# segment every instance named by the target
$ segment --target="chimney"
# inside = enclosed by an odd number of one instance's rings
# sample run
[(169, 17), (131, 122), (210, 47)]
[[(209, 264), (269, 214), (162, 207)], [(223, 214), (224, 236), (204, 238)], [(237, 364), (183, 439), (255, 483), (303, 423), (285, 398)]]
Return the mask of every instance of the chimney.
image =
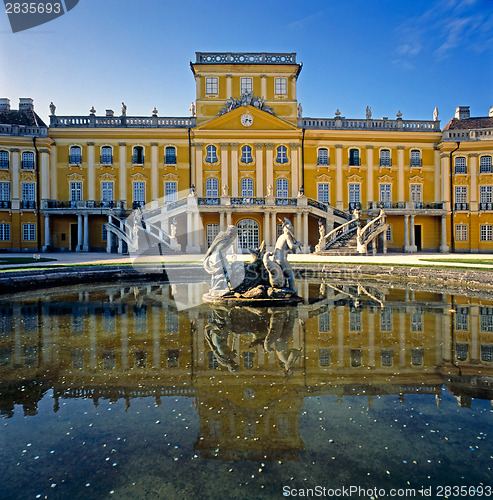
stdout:
[(19, 101), (19, 111), (34, 111), (34, 108), (33, 99), (29, 98), (20, 98)]
[(489, 117), (493, 117), (493, 107), (490, 107), (489, 112)]
[(457, 119), (462, 120), (469, 119), (470, 117), (470, 107), (468, 106), (460, 106), (456, 108), (455, 117)]
[[(0, 111), (10, 111), (10, 100), (7, 98), (0, 98)], [(491, 109), (490, 112), (491, 114)]]

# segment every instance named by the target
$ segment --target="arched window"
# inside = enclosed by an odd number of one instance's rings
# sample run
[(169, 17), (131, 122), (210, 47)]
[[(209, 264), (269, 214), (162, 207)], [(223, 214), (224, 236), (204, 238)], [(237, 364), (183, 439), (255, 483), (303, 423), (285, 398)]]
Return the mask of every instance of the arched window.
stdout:
[(209, 223), (211, 224), (207, 224), (206, 228), (207, 240), (207, 247), (209, 248), (218, 234), (219, 232), (219, 224), (215, 223)]
[(422, 166), (421, 157), (421, 152), (418, 150), (413, 149), (415, 150), (411, 150), (410, 155), (410, 166), (413, 167), (420, 167)]
[(255, 249), (259, 247), (259, 224), (255, 220), (251, 219), (243, 219), (237, 223), (238, 233), (237, 241), (238, 249), (244, 250)]
[(244, 163), (251, 163), (253, 162), (252, 153), (252, 148), (249, 146), (247, 145), (242, 147), (242, 153), (241, 162)]
[(241, 180), (241, 196), (244, 197), (253, 197), (254, 195), (254, 189), (253, 180), (250, 178), (245, 178)]
[(0, 151), (0, 169), (8, 169), (9, 167), (9, 152), (7, 151)]
[(34, 169), (34, 153), (32, 152), (23, 152), (22, 155), (22, 161), (21, 161), (23, 170), (24, 169)]
[(482, 156), (480, 159), (480, 173), (492, 173), (492, 157), (490, 156)]
[(390, 151), (389, 149), (382, 149), (380, 152), (380, 166), (391, 166), (391, 162)]
[(288, 162), (287, 153), (287, 148), (284, 146), (278, 146), (277, 149), (277, 153), (276, 162), (280, 164), (284, 164)]
[(217, 197), (219, 196), (219, 192), (218, 179), (216, 178), (208, 178), (206, 181), (206, 197), (208, 198), (213, 197)]
[(216, 146), (212, 145), (208, 145), (206, 149), (207, 154), (206, 155), (206, 162), (211, 163), (215, 163), (218, 161), (217, 156), (217, 150)]
[(136, 165), (143, 165), (144, 163), (144, 148), (141, 146), (136, 146), (133, 148), (132, 163)]
[(78, 164), (82, 163), (82, 159), (81, 148), (80, 146), (71, 146), (69, 152), (69, 163), (72, 164)]
[(168, 146), (165, 150), (165, 164), (175, 164), (177, 163), (176, 156), (176, 148), (172, 146)]
[(101, 149), (101, 154), (100, 163), (103, 164), (113, 164), (112, 149), (110, 146), (103, 146)]
[(360, 157), (359, 150), (354, 148), (349, 150), (349, 166), (360, 166)]
[(326, 148), (320, 148), (318, 151), (318, 162), (317, 160), (318, 165), (329, 165), (329, 160), (328, 149)]
[(280, 178), (282, 179), (277, 179), (276, 184), (276, 197), (281, 198), (288, 198), (289, 196), (289, 184), (287, 179), (284, 179)]
[(455, 160), (455, 172), (456, 174), (467, 173), (466, 157), (456, 157)]

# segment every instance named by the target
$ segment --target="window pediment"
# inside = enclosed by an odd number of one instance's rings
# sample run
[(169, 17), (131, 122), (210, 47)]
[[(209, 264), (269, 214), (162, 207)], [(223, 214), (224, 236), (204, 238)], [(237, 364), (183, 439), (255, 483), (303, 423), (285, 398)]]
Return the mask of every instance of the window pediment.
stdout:
[(420, 176), (416, 175), (414, 176), (409, 178), (408, 181), (411, 183), (422, 183), (424, 182), (424, 178)]
[(489, 185), (493, 184), (493, 176), (489, 175), (487, 176), (482, 176), (479, 180), (479, 184), (484, 185)]
[(391, 183), (394, 181), (393, 177), (390, 176), (386, 174), (382, 175), (377, 178), (378, 182), (383, 183)]
[(78, 181), (82, 181), (84, 180), (84, 176), (79, 173), (75, 172), (66, 176), (68, 180), (73, 182)]
[(356, 174), (352, 174), (354, 175), (347, 176), (347, 178), (346, 178), (348, 182), (362, 182), (363, 178), (360, 176)]
[(145, 181), (147, 178), (148, 177), (140, 172), (136, 172), (135, 174), (130, 175), (130, 179), (133, 181)]
[(332, 181), (332, 177), (326, 174), (323, 174), (316, 176), (316, 178), (315, 178), (317, 182), (330, 182)]
[(113, 174), (106, 172), (104, 173), (99, 175), (100, 180), (103, 181), (114, 181), (116, 178), (117, 177)]
[(166, 181), (177, 181), (179, 178), (180, 177), (176, 174), (171, 173), (167, 173), (162, 175), (162, 179), (163, 179)]

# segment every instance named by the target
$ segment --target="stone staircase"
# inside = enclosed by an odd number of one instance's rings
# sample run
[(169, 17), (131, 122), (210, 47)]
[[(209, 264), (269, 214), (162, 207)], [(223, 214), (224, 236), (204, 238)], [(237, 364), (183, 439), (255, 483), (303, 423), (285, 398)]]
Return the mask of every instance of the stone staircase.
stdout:
[(354, 232), (348, 235), (345, 235), (338, 240), (330, 249), (317, 252), (318, 255), (359, 255), (357, 248), (357, 233)]

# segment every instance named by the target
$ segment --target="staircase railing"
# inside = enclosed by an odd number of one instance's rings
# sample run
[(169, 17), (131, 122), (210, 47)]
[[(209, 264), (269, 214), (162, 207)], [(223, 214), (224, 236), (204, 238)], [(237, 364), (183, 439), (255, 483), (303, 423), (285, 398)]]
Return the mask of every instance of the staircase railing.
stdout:
[(357, 237), (357, 249), (358, 253), (366, 253), (367, 251), (368, 244), (373, 241), (386, 229), (386, 216), (385, 212), (381, 209), (380, 215), (371, 221), (362, 228), (360, 227), (358, 228)]
[(315, 251), (318, 252), (331, 248), (335, 243), (341, 239), (350, 235), (358, 230), (360, 223), (359, 215), (358, 212), (356, 218), (349, 221), (334, 229), (322, 237), (320, 239), (318, 243), (315, 248)]

